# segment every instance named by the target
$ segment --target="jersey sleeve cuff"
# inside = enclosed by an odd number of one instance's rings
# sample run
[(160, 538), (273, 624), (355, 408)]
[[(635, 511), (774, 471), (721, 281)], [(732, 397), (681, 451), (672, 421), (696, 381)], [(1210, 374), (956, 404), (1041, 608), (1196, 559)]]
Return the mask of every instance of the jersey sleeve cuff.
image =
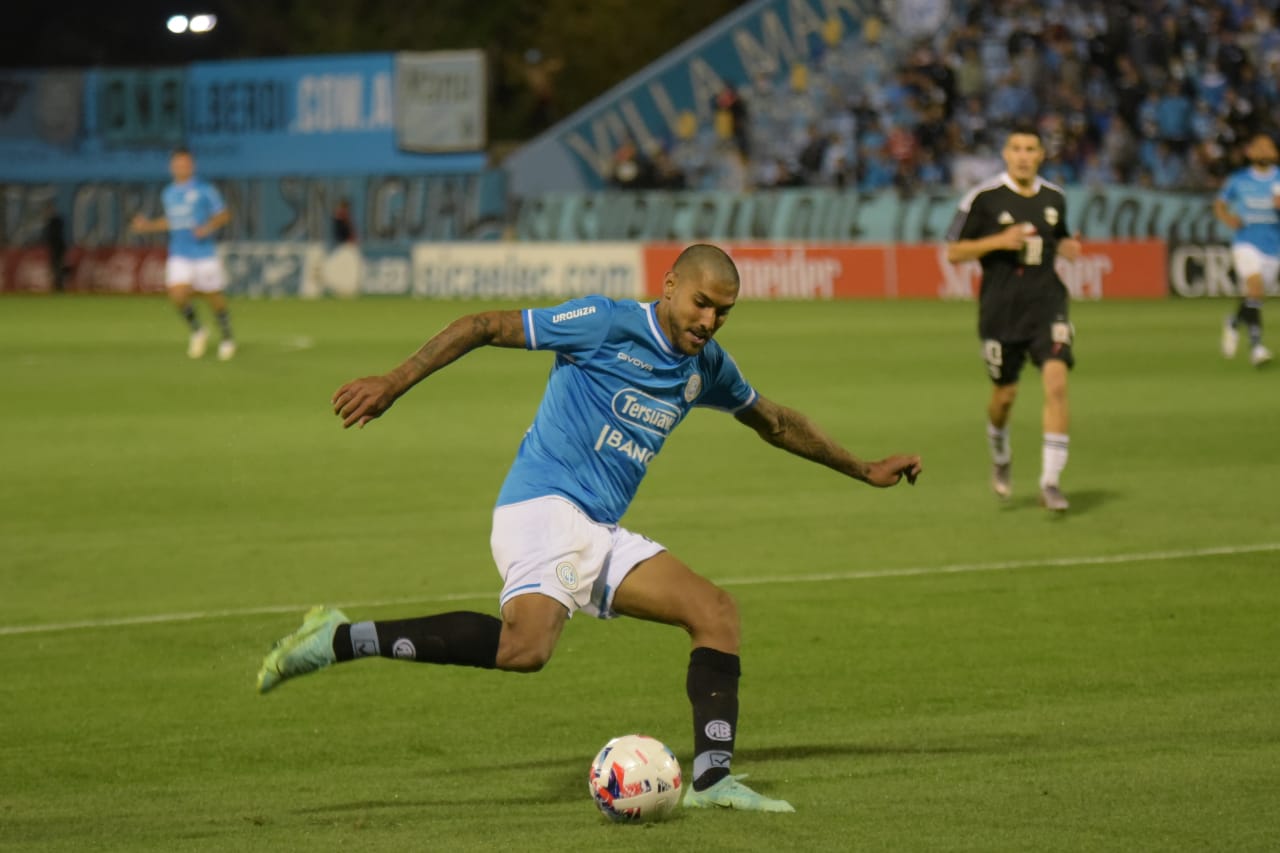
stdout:
[(521, 314), (524, 326), (526, 339), (526, 348), (530, 350), (537, 350), (536, 332), (533, 318), (532, 309), (522, 309)]

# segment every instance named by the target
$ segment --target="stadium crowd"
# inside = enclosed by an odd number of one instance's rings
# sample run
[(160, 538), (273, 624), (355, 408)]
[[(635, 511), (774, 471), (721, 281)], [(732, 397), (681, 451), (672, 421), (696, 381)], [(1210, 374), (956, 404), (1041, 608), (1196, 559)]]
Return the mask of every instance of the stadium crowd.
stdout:
[(1168, 190), (1203, 190), (1217, 187), (1224, 174), (1244, 164), (1237, 145), (1254, 132), (1272, 130), (1280, 103), (1280, 31), (1275, 27), (1280, 0), (1146, 0), (1142, 3), (1095, 0), (955, 0), (934, 6), (947, 12), (946, 22), (925, 36), (871, 17), (854, 33), (830, 22), (819, 45), (806, 60), (750, 80), (728, 81), (713, 106), (714, 122), (700, 129), (690, 120), (667, 146), (644, 152), (630, 143), (619, 148), (612, 168), (616, 187), (742, 190), (749, 187), (834, 186), (873, 191), (893, 187), (907, 194), (928, 187), (965, 187), (999, 169), (999, 141), (1014, 124), (1035, 121), (1048, 154), (1041, 174), (1063, 185), (1128, 184)]

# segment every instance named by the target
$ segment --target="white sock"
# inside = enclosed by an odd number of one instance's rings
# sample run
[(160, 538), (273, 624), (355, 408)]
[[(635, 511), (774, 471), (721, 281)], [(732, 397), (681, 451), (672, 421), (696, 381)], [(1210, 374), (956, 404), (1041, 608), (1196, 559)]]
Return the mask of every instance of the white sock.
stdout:
[(1007, 464), (1011, 461), (1011, 445), (1007, 427), (998, 428), (988, 422), (987, 427), (987, 435), (988, 443), (993, 462), (1000, 465)]
[(1058, 486), (1060, 474), (1065, 467), (1068, 457), (1069, 435), (1057, 433), (1045, 433), (1043, 437), (1042, 456), (1042, 472), (1040, 480), (1040, 487), (1053, 486)]

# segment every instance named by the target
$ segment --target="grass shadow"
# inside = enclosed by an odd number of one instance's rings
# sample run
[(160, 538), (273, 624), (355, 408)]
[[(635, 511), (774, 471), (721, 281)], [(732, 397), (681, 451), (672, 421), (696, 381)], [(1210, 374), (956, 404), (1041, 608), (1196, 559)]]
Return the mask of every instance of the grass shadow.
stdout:
[[(1123, 497), (1123, 493), (1105, 489), (1086, 489), (1082, 490), (1066, 490), (1066, 495), (1070, 503), (1070, 509), (1063, 513), (1044, 513), (1054, 519), (1061, 519), (1089, 512)], [(1032, 509), (1044, 512), (1039, 503), (1038, 493), (1020, 494), (998, 504), (1001, 511), (1008, 512)]]

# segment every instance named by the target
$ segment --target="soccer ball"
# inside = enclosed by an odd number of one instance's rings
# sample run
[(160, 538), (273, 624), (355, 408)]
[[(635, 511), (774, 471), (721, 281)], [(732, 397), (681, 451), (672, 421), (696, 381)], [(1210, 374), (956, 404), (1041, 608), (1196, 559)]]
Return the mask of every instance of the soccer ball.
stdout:
[(630, 734), (611, 739), (601, 750), (592, 763), (589, 775), (589, 789), (596, 804), (602, 813), (613, 821), (634, 822), (660, 820), (670, 815), (678, 804), (681, 790), (681, 771), (677, 759), (669, 748), (656, 739), (641, 734)]

